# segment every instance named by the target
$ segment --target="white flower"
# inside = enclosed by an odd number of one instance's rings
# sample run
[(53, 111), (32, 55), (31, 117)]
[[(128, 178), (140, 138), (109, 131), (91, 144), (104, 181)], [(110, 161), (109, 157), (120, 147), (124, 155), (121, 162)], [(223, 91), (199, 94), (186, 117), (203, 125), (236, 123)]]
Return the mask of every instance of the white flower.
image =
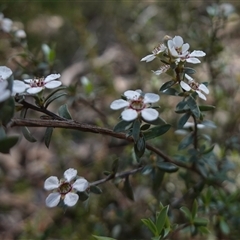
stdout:
[(111, 103), (110, 108), (114, 110), (118, 110), (122, 108), (126, 108), (125, 109), (121, 114), (122, 119), (126, 121), (131, 121), (137, 118), (140, 113), (141, 117), (147, 121), (153, 121), (157, 119), (159, 114), (155, 109), (149, 108), (150, 104), (156, 102), (160, 99), (159, 95), (153, 93), (149, 93), (143, 94), (141, 90), (135, 90), (137, 91), (129, 90), (124, 92), (124, 94), (127, 99), (127, 100), (120, 99), (116, 100)]
[(26, 32), (24, 30), (20, 29), (18, 29), (14, 34), (16, 35), (14, 36), (20, 39), (22, 39), (26, 38)]
[(78, 194), (74, 192), (83, 192), (88, 188), (89, 184), (87, 180), (83, 178), (77, 178), (77, 170), (70, 168), (64, 172), (64, 178), (59, 181), (57, 177), (53, 176), (50, 177), (45, 180), (44, 185), (44, 189), (49, 190), (55, 190), (55, 192), (49, 194), (49, 195), (46, 199), (46, 205), (49, 207), (54, 207), (58, 205), (61, 199), (62, 201), (63, 199), (64, 204), (70, 207), (75, 205), (77, 202), (79, 198)]
[(59, 74), (50, 74), (52, 75), (48, 75), (46, 78), (42, 78), (26, 79), (24, 80), (27, 84), (26, 83), (27, 89), (26, 91), (30, 94), (34, 94), (38, 93), (44, 89), (45, 87), (49, 89), (57, 88), (58, 87), (62, 84), (61, 81), (57, 80), (56, 82), (56, 79), (60, 78), (61, 75)]
[(206, 55), (203, 51), (197, 50), (195, 50), (192, 52), (191, 53), (188, 51), (190, 46), (188, 43), (184, 43), (182, 37), (180, 36), (175, 36), (175, 37), (167, 42), (169, 51), (172, 56), (176, 58), (177, 58), (177, 62), (182, 61), (184, 61), (195, 64), (200, 63), (200, 60), (197, 58), (195, 57), (202, 57)]
[(10, 32), (12, 27), (13, 22), (12, 21), (12, 20), (8, 18), (4, 18), (4, 16), (1, 12), (0, 15), (0, 30), (3, 30), (5, 32)]
[(18, 93), (22, 93), (26, 90), (27, 86), (23, 81), (18, 80), (14, 80), (13, 83), (12, 92), (12, 96), (15, 96), (17, 92)]
[(195, 91), (201, 99), (206, 100), (206, 96), (203, 94), (209, 94), (209, 90), (204, 84), (200, 84), (196, 82), (193, 81), (193, 77), (192, 79), (189, 75), (185, 74), (185, 76), (188, 80), (188, 84), (183, 81), (180, 82), (181, 87), (186, 91)]
[(164, 65), (162, 66), (161, 66), (159, 70), (155, 71), (153, 71), (154, 74), (159, 75), (166, 72), (168, 69), (169, 71), (170, 65)]
[(153, 51), (152, 50), (152, 54), (148, 55), (141, 59), (141, 61), (144, 61), (149, 62), (155, 59), (157, 55), (163, 52), (167, 49), (165, 45), (163, 44), (158, 45), (160, 46), (155, 47)]
[(12, 72), (10, 68), (4, 66), (0, 66), (0, 102), (2, 102), (9, 98), (11, 94), (11, 92), (8, 88), (7, 90), (8, 83), (7, 80), (12, 74)]

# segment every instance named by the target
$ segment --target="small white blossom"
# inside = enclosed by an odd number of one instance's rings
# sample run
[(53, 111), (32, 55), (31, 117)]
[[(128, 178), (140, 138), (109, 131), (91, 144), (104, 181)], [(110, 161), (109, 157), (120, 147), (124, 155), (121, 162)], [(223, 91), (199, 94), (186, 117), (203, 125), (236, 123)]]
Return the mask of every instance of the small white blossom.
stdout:
[(58, 79), (59, 79), (61, 75), (59, 74), (50, 74), (52, 75), (48, 75), (46, 78), (42, 78), (26, 79), (24, 80), (27, 84), (26, 83), (27, 89), (26, 91), (30, 94), (34, 94), (38, 93), (44, 89), (45, 87), (49, 89), (57, 88), (58, 87), (62, 84), (61, 81), (57, 80)]
[(14, 33), (16, 38), (23, 39), (27, 37), (25, 36), (27, 36), (25, 31), (21, 29), (19, 29), (14, 32), (16, 33)]
[(184, 61), (195, 64), (200, 63), (200, 60), (196, 57), (202, 57), (206, 55), (205, 52), (199, 50), (195, 50), (192, 52), (191, 53), (188, 51), (190, 46), (188, 43), (184, 43), (184, 42), (181, 36), (175, 36), (175, 37), (167, 42), (169, 51), (172, 57), (177, 58), (177, 63), (180, 61)]
[(14, 80), (13, 83), (12, 92), (12, 96), (14, 96), (18, 93), (22, 93), (26, 90), (27, 86), (23, 81), (18, 80)]
[(167, 49), (165, 45), (163, 44), (158, 45), (160, 46), (155, 47), (153, 51), (152, 50), (152, 54), (148, 55), (141, 59), (141, 61), (144, 61), (149, 62), (155, 59), (157, 55), (163, 52)]
[(122, 108), (126, 108), (125, 109), (121, 114), (122, 119), (126, 121), (132, 121), (137, 118), (140, 113), (141, 117), (147, 121), (153, 121), (157, 119), (159, 115), (158, 111), (148, 107), (153, 103), (157, 102), (160, 98), (158, 94), (150, 93), (142, 94), (141, 90), (132, 91), (134, 90), (129, 90), (124, 92), (124, 96), (128, 99), (126, 100), (120, 99), (116, 100), (111, 103), (110, 108), (114, 110), (118, 110)]
[(154, 74), (159, 75), (166, 72), (166, 71), (170, 69), (170, 65), (164, 65), (162, 66), (161, 66), (159, 70), (155, 71), (152, 71)]
[(203, 94), (209, 94), (209, 90), (204, 84), (200, 84), (194, 81), (189, 75), (185, 74), (185, 77), (188, 79), (188, 83), (186, 83), (183, 81), (180, 82), (181, 87), (186, 91), (195, 91), (201, 99), (206, 100), (206, 96)]
[(8, 89), (7, 88), (8, 84), (7, 80), (12, 74), (12, 72), (10, 68), (4, 66), (0, 66), (0, 102), (2, 102), (9, 98), (11, 94), (10, 90)]
[(56, 176), (52, 176), (46, 179), (44, 183), (44, 189), (49, 190), (54, 190), (54, 192), (49, 194), (49, 195), (46, 199), (46, 205), (49, 207), (55, 207), (59, 204), (60, 200), (63, 200), (64, 204), (70, 207), (74, 206), (77, 202), (79, 198), (78, 194), (75, 192), (83, 192), (88, 188), (89, 184), (87, 180), (83, 178), (77, 178), (77, 170), (70, 168), (64, 172), (64, 178), (59, 181), (57, 177)]
[(8, 33), (9, 32), (11, 31), (13, 22), (12, 21), (12, 20), (8, 18), (4, 18), (4, 16), (1, 12), (0, 14), (0, 30), (4, 30), (3, 31)]

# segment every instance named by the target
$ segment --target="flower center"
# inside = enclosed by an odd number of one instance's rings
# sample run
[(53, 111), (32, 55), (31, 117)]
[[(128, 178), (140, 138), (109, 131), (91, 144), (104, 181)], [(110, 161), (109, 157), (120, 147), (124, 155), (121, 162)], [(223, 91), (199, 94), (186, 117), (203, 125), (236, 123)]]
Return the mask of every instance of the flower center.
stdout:
[(199, 84), (195, 82), (194, 83), (193, 81), (189, 83), (189, 85), (192, 89), (196, 91), (197, 89), (198, 91)]
[(63, 183), (59, 186), (58, 190), (61, 195), (65, 195), (72, 190), (72, 186), (69, 182), (65, 182)]
[(146, 107), (146, 106), (143, 101), (143, 98), (141, 97), (137, 98), (139, 99), (133, 100), (132, 100), (130, 104), (130, 108), (131, 108), (137, 111), (140, 111)]
[(30, 82), (30, 86), (33, 87), (43, 87), (45, 85), (44, 78), (35, 78)]

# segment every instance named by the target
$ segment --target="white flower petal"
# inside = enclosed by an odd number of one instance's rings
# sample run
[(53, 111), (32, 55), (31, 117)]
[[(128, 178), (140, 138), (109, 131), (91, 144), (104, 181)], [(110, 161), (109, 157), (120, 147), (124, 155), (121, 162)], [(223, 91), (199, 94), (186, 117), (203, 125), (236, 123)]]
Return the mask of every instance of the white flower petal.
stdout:
[(11, 76), (12, 74), (12, 70), (9, 68), (5, 66), (0, 66), (0, 80), (1, 78), (5, 80)]
[(198, 88), (199, 89), (205, 93), (205, 94), (209, 94), (209, 90), (204, 84), (200, 84)]
[(51, 81), (45, 84), (45, 86), (46, 88), (51, 89), (59, 87), (61, 84), (62, 86), (62, 82), (60, 81)]
[(31, 87), (26, 90), (29, 94), (35, 94), (41, 92), (43, 89), (43, 87)]
[(28, 83), (28, 84), (32, 82), (34, 80), (32, 79), (24, 79), (24, 82)]
[(12, 91), (15, 93), (20, 93), (24, 92), (27, 87), (25, 83), (21, 81), (17, 80), (14, 80), (13, 83), (13, 87)]
[(129, 102), (126, 102), (128, 101), (122, 99), (118, 99), (118, 100), (113, 101), (110, 106), (110, 108), (114, 110), (118, 110), (125, 107), (129, 106)]
[(174, 47), (170, 49), (169, 49), (172, 56), (176, 57), (180, 56), (179, 55), (175, 48)]
[(6, 89), (2, 91), (1, 89), (0, 94), (0, 102), (2, 102), (9, 98), (11, 94), (10, 90)]
[(184, 43), (182, 37), (180, 36), (175, 36), (172, 41), (173, 41), (175, 47), (179, 48), (182, 47), (183, 43)]
[(156, 109), (149, 108), (145, 108), (147, 109), (143, 109), (141, 112), (142, 118), (148, 121), (153, 121), (157, 119), (159, 115), (158, 111), (154, 110)]
[(12, 27), (13, 22), (12, 21), (12, 20), (8, 18), (4, 18), (2, 21), (2, 30), (5, 32), (10, 32)]
[(87, 180), (83, 178), (80, 178), (78, 179), (74, 182), (72, 186), (73, 188), (74, 189), (80, 192), (81, 192), (85, 191), (88, 187), (88, 185), (89, 185)]
[(44, 80), (45, 84), (46, 83), (50, 81), (55, 80), (61, 77), (61, 75), (59, 74), (51, 74), (47, 76)]
[(182, 81), (181, 80), (180, 84), (182, 88), (186, 91), (190, 91), (191, 89), (191, 87), (186, 83)]
[(206, 100), (206, 96), (199, 91), (197, 89), (196, 92), (201, 99)]
[(193, 78), (187, 74), (185, 74), (185, 78), (186, 77), (188, 81), (193, 81)]
[(141, 95), (138, 91), (128, 90), (124, 92), (124, 95), (129, 99), (133, 99), (137, 98)]
[(77, 175), (77, 170), (73, 169), (74, 168), (70, 168), (68, 169), (64, 172), (64, 176), (67, 181), (69, 182), (74, 179)]
[(47, 207), (56, 207), (60, 201), (61, 195), (57, 192), (55, 193), (53, 193), (49, 194), (49, 195), (46, 199), (45, 204), (46, 202)]
[(207, 54), (205, 52), (198, 50), (193, 50), (195, 51), (191, 52), (189, 56), (192, 57), (203, 57)]
[(59, 186), (59, 181), (57, 177), (56, 176), (52, 176), (48, 178), (47, 178), (44, 183), (44, 189), (49, 190), (57, 189)]
[(137, 118), (138, 114), (136, 110), (131, 109), (128, 109), (124, 110), (121, 114), (123, 120), (127, 121), (131, 121)]
[(146, 93), (144, 96), (144, 103), (154, 103), (158, 101), (159, 101), (160, 97), (159, 95), (152, 93)]
[(5, 90), (8, 85), (8, 83), (5, 79), (5, 81), (0, 81), (0, 91), (1, 91)]
[(185, 135), (189, 132), (188, 131), (181, 129), (179, 129), (174, 132), (174, 133), (178, 135)]
[(149, 54), (151, 55), (148, 55), (141, 59), (140, 61), (144, 61), (149, 62), (155, 59), (157, 57), (153, 54)]
[(198, 59), (193, 57), (190, 57), (185, 60), (190, 63), (195, 64), (201, 63), (202, 62)]
[(191, 46), (187, 43), (186, 43), (182, 45), (182, 53), (186, 53), (190, 47)]
[(70, 192), (66, 194), (64, 200), (65, 205), (69, 206), (70, 207), (74, 206), (77, 202), (79, 198), (78, 194)]

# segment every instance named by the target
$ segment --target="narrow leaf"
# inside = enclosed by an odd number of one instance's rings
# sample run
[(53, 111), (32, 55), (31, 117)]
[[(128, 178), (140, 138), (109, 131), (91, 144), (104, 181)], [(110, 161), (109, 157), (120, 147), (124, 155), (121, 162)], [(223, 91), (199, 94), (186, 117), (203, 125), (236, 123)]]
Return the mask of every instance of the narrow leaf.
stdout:
[(147, 140), (155, 138), (162, 135), (168, 131), (170, 129), (171, 125), (170, 124), (166, 124), (164, 125), (163, 125), (151, 128), (147, 131), (144, 134), (145, 140)]
[(166, 221), (168, 211), (169, 207), (170, 206), (165, 206), (161, 211), (158, 216), (156, 221), (156, 225), (159, 236), (160, 235), (162, 231)]
[(193, 115), (194, 114), (198, 119), (200, 116), (200, 111), (198, 106), (195, 100), (192, 96), (189, 96), (187, 100), (187, 103)]
[(97, 240), (118, 240), (113, 238), (101, 236), (91, 235)]
[(127, 197), (133, 201), (134, 201), (134, 197), (131, 185), (129, 181), (129, 176), (128, 176), (125, 178), (124, 185), (123, 189)]
[(191, 144), (192, 144), (194, 139), (194, 135), (191, 133), (189, 134), (184, 138), (183, 138), (178, 147), (178, 150), (181, 150), (186, 148)]
[(94, 193), (95, 194), (101, 194), (102, 192), (102, 190), (97, 186), (92, 185), (91, 187), (90, 185), (90, 192)]
[(133, 123), (131, 122), (125, 121), (124, 120), (120, 121), (114, 128), (113, 131), (116, 132), (123, 132), (127, 131), (131, 127)]
[(183, 73), (185, 73), (189, 75), (191, 75), (195, 73), (196, 71), (192, 68), (188, 67), (184, 67), (183, 69)]
[(172, 81), (169, 81), (163, 84), (160, 89), (159, 91), (163, 92), (165, 90), (169, 88), (175, 84), (177, 82), (174, 80), (170, 80)]
[(145, 148), (146, 146), (144, 137), (140, 137), (134, 145), (134, 151), (137, 158), (138, 161), (143, 155), (145, 151)]
[(180, 211), (184, 213), (185, 217), (190, 221), (192, 220), (192, 215), (190, 211), (187, 207), (184, 206), (180, 208)]
[(178, 171), (179, 168), (174, 164), (167, 162), (157, 162), (157, 167), (161, 170), (165, 172), (172, 173)]
[(17, 136), (11, 136), (7, 137), (0, 139), (0, 151), (1, 153), (5, 153), (5, 154), (9, 153), (11, 148), (18, 142), (19, 137)]
[(179, 120), (178, 123), (178, 127), (179, 129), (183, 128), (184, 124), (187, 122), (191, 115), (191, 114), (189, 111), (183, 115)]
[(195, 218), (194, 221), (194, 225), (197, 226), (207, 226), (208, 222), (208, 220), (204, 218)]
[(139, 138), (140, 130), (140, 122), (137, 118), (133, 123), (132, 134), (135, 144)]
[(151, 219), (141, 219), (141, 220), (148, 228), (154, 235), (154, 236), (158, 236), (158, 233), (156, 225), (155, 225)]
[(210, 111), (215, 109), (215, 106), (209, 105), (200, 105), (199, 107), (200, 111)]
[(61, 106), (60, 107), (58, 111), (59, 115), (64, 118), (68, 119), (72, 119), (72, 118), (68, 110), (68, 108), (66, 104)]
[(45, 133), (44, 138), (44, 142), (47, 148), (49, 148), (49, 146), (51, 139), (53, 131), (54, 128), (52, 127), (47, 127)]
[(36, 142), (37, 140), (33, 137), (31, 133), (27, 127), (23, 127), (21, 128), (23, 135), (26, 139), (27, 140), (30, 142)]
[(196, 200), (196, 198), (193, 203), (192, 210), (192, 218), (193, 220), (196, 216), (198, 208), (198, 204)]

